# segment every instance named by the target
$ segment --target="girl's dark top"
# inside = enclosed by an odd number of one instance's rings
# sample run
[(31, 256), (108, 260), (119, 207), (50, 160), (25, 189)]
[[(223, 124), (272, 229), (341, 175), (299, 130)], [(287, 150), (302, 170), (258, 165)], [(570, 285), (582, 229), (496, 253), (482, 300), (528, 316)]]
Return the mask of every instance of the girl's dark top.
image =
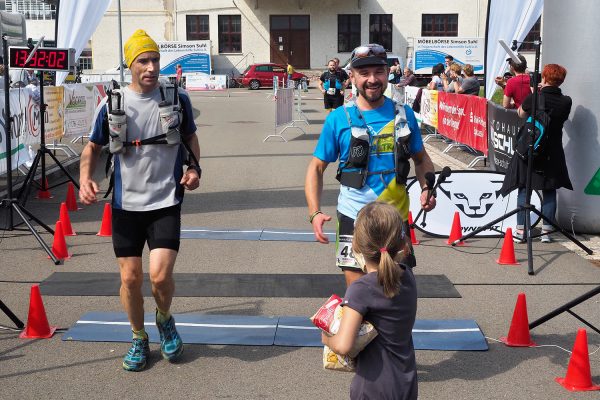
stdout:
[(400, 400), (417, 399), (418, 392), (415, 353), (412, 338), (412, 329), (416, 318), (417, 300), (416, 282), (411, 268), (400, 265), (404, 270), (399, 294), (391, 298), (385, 297), (376, 272), (368, 273), (352, 283), (347, 290), (342, 305), (350, 307), (360, 313), (366, 321), (372, 322), (379, 335), (358, 354), (356, 373), (351, 385), (350, 396), (352, 400), (374, 399), (379, 400)]
[[(545, 157), (536, 158), (533, 165), (532, 180), (532, 190), (540, 190), (557, 189), (563, 187), (573, 191), (567, 168), (562, 141), (562, 131), (564, 123), (568, 118), (571, 110), (572, 100), (569, 96), (563, 95), (559, 87), (551, 86), (542, 87), (541, 93), (544, 97), (545, 109), (550, 117), (550, 122), (547, 128), (548, 139)], [(526, 187), (527, 163), (515, 154), (511, 159), (501, 192), (504, 196), (514, 189)], [(533, 106), (533, 94), (529, 94), (521, 106), (524, 111), (531, 114)]]

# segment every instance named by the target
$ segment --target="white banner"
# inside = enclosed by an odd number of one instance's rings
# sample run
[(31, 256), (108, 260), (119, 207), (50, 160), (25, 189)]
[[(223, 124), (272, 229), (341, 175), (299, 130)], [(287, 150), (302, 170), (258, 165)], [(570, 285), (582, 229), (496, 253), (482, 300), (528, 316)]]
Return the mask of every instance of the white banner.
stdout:
[(227, 75), (214, 75), (194, 74), (190, 74), (186, 76), (186, 83), (185, 87), (187, 91), (204, 91), (227, 90)]
[(193, 41), (177, 42), (173, 41), (165, 42), (157, 42), (160, 50), (161, 62), (161, 75), (175, 75), (177, 63), (182, 66), (182, 71), (185, 76), (190, 73), (201, 73), (207, 75), (211, 73), (211, 60), (210, 56), (211, 44), (210, 40), (203, 40), (199, 41)]
[(65, 85), (64, 102), (64, 108), (65, 112), (64, 116), (65, 120), (64, 124), (65, 136), (77, 136), (88, 135), (91, 130), (94, 113), (96, 107), (105, 96), (108, 83), (100, 83), (98, 84), (83, 84)]
[(473, 66), (475, 74), (484, 74), (484, 54), (485, 50), (484, 46), (485, 42), (483, 38), (440, 37), (418, 37), (414, 39), (414, 62), (415, 64), (414, 73), (419, 74), (431, 74), (431, 67), (439, 63), (444, 64), (446, 55), (453, 55), (454, 61), (462, 65), (469, 64)]
[[(436, 207), (432, 211), (428, 212), (423, 227), (423, 214), (416, 222), (415, 227), (430, 235), (440, 237), (448, 237), (451, 231), (455, 211), (459, 212), (462, 234), (467, 234), (491, 222), (517, 207), (517, 190), (513, 191), (506, 198), (498, 194), (504, 180), (504, 174), (493, 172), (467, 170), (469, 171), (454, 171), (437, 189)], [(488, 229), (481, 232), (476, 237), (500, 236), (500, 232), (504, 233), (507, 227), (511, 227), (514, 233), (516, 228), (516, 213), (510, 217), (492, 226), (496, 230)], [(421, 189), (420, 185), (414, 184), (415, 180), (409, 185), (410, 209), (415, 220), (419, 212)], [(532, 203), (539, 210), (541, 206), (541, 200), (537, 192), (532, 193)], [(531, 222), (533, 227), (540, 218), (535, 214), (531, 213)], [(440, 175), (436, 173), (436, 182)]]
[[(28, 146), (39, 142), (39, 130), (31, 129), (39, 124), (39, 109), (33, 100), (32, 91), (28, 88), (23, 88), (19, 89), (11, 89), (9, 94), (10, 98), (10, 108), (12, 121), (11, 128), (11, 147), (10, 151), (12, 168), (15, 169), (27, 161), (29, 161)], [(5, 101), (4, 96), (0, 96), (0, 106), (1, 110), (0, 123), (0, 174), (7, 173), (7, 159), (5, 113)]]

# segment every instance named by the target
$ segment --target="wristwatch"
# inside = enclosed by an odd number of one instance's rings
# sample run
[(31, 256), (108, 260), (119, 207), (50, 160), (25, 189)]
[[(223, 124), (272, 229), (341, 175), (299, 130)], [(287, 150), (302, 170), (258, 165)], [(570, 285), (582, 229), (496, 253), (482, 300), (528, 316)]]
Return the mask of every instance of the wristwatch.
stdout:
[(186, 170), (194, 169), (197, 173), (200, 180), (202, 173), (202, 169), (197, 165), (189, 165), (188, 169)]

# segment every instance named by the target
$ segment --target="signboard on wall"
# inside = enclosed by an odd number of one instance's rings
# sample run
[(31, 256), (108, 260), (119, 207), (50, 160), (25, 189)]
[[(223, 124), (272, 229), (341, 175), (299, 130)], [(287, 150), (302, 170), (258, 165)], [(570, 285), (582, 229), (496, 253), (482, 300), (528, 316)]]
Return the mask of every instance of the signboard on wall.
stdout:
[(175, 41), (161, 42), (157, 42), (160, 50), (161, 60), (161, 75), (175, 75), (177, 64), (181, 64), (182, 68), (183, 74), (192, 73), (201, 73), (209, 75), (211, 72), (211, 57), (210, 59), (211, 43), (209, 40), (204, 40), (200, 41), (185, 41), (181, 42)]
[(454, 61), (462, 65), (469, 64), (473, 66), (475, 74), (484, 74), (484, 66), (485, 42), (484, 38), (439, 37), (418, 37), (414, 39), (414, 62), (415, 66), (414, 71), (415, 74), (431, 74), (431, 67), (436, 64), (440, 63), (444, 64), (446, 55), (453, 55)]

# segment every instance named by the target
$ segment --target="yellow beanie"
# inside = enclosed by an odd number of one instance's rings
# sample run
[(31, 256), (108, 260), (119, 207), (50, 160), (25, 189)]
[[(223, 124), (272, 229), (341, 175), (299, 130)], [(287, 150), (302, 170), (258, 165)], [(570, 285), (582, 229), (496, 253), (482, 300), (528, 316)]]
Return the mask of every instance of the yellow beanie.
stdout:
[(124, 46), (124, 52), (125, 62), (128, 68), (130, 67), (135, 58), (142, 53), (147, 52), (160, 52), (157, 44), (143, 29), (137, 29), (127, 41)]

